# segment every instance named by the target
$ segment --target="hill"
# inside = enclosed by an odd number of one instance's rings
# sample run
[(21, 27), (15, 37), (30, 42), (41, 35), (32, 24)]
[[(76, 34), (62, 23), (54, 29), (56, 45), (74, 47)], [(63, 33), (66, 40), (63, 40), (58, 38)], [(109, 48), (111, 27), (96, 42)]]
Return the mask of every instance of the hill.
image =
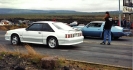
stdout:
[[(106, 12), (82, 12), (70, 10), (38, 10), (24, 9), (16, 9), (4, 8), (0, 8), (0, 14), (85, 14), (98, 15), (104, 14)], [(120, 12), (118, 11), (108, 11), (112, 14), (117, 14)]]
[(0, 8), (0, 14), (21, 14), (34, 13), (38, 13), (36, 14), (41, 13), (78, 13), (76, 11), (66, 10), (38, 10), (24, 9), (16, 9), (4, 8)]

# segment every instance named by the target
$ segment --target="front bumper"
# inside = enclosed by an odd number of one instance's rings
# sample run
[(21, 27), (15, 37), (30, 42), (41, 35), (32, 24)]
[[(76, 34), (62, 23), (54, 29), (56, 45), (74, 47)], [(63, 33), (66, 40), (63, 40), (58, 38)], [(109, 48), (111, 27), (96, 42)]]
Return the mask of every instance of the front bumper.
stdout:
[(5, 40), (10, 41), (10, 36), (6, 35), (5, 36)]

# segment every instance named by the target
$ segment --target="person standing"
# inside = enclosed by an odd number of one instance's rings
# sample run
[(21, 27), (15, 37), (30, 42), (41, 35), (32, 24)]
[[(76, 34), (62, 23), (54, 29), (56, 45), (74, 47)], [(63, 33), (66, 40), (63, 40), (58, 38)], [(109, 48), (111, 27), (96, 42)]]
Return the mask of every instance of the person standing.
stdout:
[(128, 26), (126, 28), (130, 29), (131, 24), (130, 20), (127, 20), (126, 26)]
[(115, 17), (113, 21), (114, 21), (113, 25), (115, 26), (119, 26), (119, 22), (117, 21), (119, 21), (117, 17)]
[(124, 28), (126, 28), (126, 24), (127, 22), (124, 16), (121, 24), (121, 26)]
[(105, 45), (106, 44), (106, 40), (108, 37), (108, 41), (107, 45), (110, 45), (111, 43), (111, 28), (113, 24), (113, 21), (112, 16), (111, 18), (109, 12), (106, 12), (105, 14), (104, 21), (105, 19), (105, 24), (103, 28), (104, 34), (104, 39), (102, 43), (99, 43)]

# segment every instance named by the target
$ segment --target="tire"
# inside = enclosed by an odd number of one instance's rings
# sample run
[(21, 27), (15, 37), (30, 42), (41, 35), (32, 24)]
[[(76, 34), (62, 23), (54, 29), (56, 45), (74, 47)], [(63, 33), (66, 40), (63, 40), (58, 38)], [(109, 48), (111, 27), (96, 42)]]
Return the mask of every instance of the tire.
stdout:
[(84, 38), (87, 38), (87, 36), (84, 36)]
[(52, 49), (54, 49), (58, 47), (58, 40), (54, 37), (49, 37), (47, 41), (47, 46), (51, 48)]
[(119, 37), (114, 37), (115, 40), (119, 39)]
[(20, 44), (20, 39), (18, 35), (12, 35), (11, 38), (11, 43), (12, 45), (16, 45)]

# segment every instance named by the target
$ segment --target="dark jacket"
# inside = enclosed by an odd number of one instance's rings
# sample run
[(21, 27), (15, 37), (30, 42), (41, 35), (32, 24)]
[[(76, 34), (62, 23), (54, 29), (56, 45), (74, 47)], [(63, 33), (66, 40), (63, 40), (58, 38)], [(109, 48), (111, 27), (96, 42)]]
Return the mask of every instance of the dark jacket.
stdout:
[(126, 24), (127, 22), (124, 18), (121, 23), (122, 28), (123, 27), (126, 27)]
[(113, 19), (109, 16), (105, 18), (105, 22), (104, 29), (110, 30), (113, 24)]

